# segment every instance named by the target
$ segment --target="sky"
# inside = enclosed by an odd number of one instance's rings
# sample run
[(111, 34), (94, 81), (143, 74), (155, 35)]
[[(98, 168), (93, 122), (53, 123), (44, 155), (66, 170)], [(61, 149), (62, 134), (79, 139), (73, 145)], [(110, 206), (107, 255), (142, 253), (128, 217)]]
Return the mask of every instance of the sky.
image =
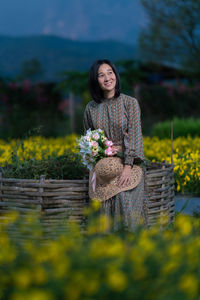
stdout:
[(76, 40), (83, 40), (114, 39), (128, 42), (133, 45), (136, 41), (141, 28), (146, 25), (146, 18), (140, 0), (0, 0), (0, 35), (17, 36), (39, 34), (52, 34)]

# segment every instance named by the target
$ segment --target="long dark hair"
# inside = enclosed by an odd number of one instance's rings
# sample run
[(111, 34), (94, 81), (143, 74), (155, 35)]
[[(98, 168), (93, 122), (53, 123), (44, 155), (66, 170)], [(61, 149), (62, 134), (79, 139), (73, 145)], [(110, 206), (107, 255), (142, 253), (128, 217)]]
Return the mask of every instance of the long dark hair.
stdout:
[(99, 59), (101, 60), (96, 60), (92, 65), (89, 72), (89, 87), (92, 98), (95, 102), (100, 103), (102, 98), (104, 97), (103, 92), (99, 85), (98, 80), (98, 70), (101, 65), (104, 64), (104, 63), (109, 65), (112, 69), (115, 74), (116, 78), (115, 94), (114, 97), (119, 97), (121, 91), (120, 82), (120, 77), (118, 72), (115, 66), (110, 60), (106, 59)]

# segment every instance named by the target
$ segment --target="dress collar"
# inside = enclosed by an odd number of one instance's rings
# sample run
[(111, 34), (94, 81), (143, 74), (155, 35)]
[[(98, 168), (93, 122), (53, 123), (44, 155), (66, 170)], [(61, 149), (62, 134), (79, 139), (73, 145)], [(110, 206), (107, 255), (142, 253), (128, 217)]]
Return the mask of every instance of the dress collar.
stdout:
[(119, 97), (114, 97), (114, 96), (111, 98), (102, 98), (101, 103), (110, 103), (114, 100), (118, 99), (121, 95), (121, 93)]

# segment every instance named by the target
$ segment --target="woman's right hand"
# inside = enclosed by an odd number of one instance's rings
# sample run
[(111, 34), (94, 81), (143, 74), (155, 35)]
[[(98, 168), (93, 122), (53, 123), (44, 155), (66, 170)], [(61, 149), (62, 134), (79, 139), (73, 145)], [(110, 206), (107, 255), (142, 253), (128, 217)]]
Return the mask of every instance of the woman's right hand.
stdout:
[(124, 165), (124, 167), (120, 177), (117, 184), (118, 184), (119, 187), (123, 187), (129, 184), (130, 183), (130, 179), (132, 175), (131, 170), (132, 169), (131, 165)]

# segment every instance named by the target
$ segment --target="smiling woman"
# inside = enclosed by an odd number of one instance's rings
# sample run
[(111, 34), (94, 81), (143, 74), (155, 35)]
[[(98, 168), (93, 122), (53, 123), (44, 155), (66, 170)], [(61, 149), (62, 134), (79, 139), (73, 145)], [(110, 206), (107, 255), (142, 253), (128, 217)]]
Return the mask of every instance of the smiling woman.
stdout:
[[(147, 186), (145, 182), (145, 169), (143, 168), (142, 176), (137, 186), (133, 188), (130, 185), (133, 174), (134, 165), (144, 161), (143, 139), (142, 135), (140, 115), (140, 108), (137, 99), (121, 93), (120, 86), (120, 77), (113, 63), (106, 59), (95, 61), (91, 67), (89, 75), (89, 84), (91, 95), (93, 99), (88, 103), (85, 109), (83, 122), (85, 134), (90, 127), (93, 130), (101, 128), (104, 132), (106, 137), (114, 143), (114, 145), (120, 147), (124, 155), (122, 160), (123, 166), (121, 173), (117, 176), (116, 187), (114, 190), (114, 196), (108, 199), (102, 195), (98, 195), (101, 202), (101, 212), (113, 217), (114, 225), (114, 230), (119, 229), (121, 225), (131, 231), (135, 230), (137, 224), (142, 223), (147, 226), (147, 209), (148, 205), (147, 190)], [(103, 187), (97, 175), (97, 188), (108, 190), (112, 187), (108, 179)], [(91, 191), (91, 179), (89, 181), (89, 191)], [(92, 170), (90, 170), (90, 179), (91, 178)], [(125, 192), (123, 189), (127, 187)], [(109, 168), (112, 168), (111, 163)]]

